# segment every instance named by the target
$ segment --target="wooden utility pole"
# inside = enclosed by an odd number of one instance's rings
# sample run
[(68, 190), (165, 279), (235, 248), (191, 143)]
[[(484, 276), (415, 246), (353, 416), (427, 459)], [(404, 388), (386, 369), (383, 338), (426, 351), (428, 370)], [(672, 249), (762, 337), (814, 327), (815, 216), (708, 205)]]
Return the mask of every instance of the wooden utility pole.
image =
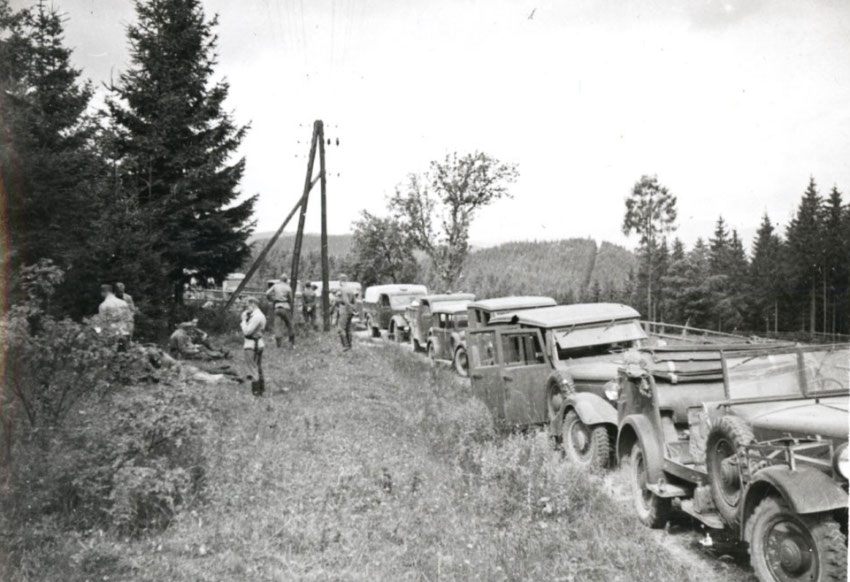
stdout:
[[(304, 228), (309, 197), (309, 193), (315, 183), (313, 179), (313, 169), (317, 145), (317, 141), (320, 139), (319, 132), (319, 128), (322, 122), (317, 120), (314, 124), (314, 127), (305, 181), (298, 226), (294, 243), (292, 264), (291, 269), (291, 284), (293, 292), (293, 300), (291, 304), (291, 310), (293, 321), (295, 314), (295, 306), (294, 295), (297, 289), (298, 275)], [(324, 172), (323, 166), (319, 171)]]
[[(329, 275), (327, 239), (326, 177), (323, 124), (322, 120), (315, 120), (314, 125), (307, 170), (302, 196), (287, 216), (279, 228), (266, 244), (236, 289), (224, 305), (223, 311), (231, 307), (258, 269), (296, 212), (300, 209), (299, 223), (294, 244), (291, 272), (291, 281), (294, 295), (297, 287), (298, 273), (303, 235), (310, 192), (317, 182), (321, 180), (321, 205), (322, 215), (321, 230), (322, 252), (322, 275), (323, 285), (322, 298), (324, 330), (329, 331), (329, 303), (328, 286)], [(313, 178), (313, 170), (318, 145), (320, 164), (319, 176)], [(293, 300), (292, 308), (294, 316), (295, 303)]]
[(327, 333), (330, 329), (329, 273), (328, 247), (327, 226), (327, 210), (326, 189), (327, 191), (325, 164), (324, 134), (322, 121), (316, 121), (319, 138), (320, 176), (321, 198), (321, 251), (322, 273), (322, 300), (323, 330)]

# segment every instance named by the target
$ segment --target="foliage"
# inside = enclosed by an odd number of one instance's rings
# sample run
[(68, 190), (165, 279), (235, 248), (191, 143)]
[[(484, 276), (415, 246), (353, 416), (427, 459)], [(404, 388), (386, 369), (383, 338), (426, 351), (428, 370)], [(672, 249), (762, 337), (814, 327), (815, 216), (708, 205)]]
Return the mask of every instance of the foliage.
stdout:
[(638, 235), (642, 252), (646, 256), (647, 290), (647, 314), (651, 317), (653, 312), (652, 291), (654, 281), (653, 266), (653, 259), (656, 252), (659, 236), (663, 236), (675, 229), (676, 213), (676, 197), (658, 182), (657, 176), (643, 175), (633, 187), (630, 196), (625, 200), (626, 210), (622, 227), (623, 233), (627, 236), (633, 232)]
[(456, 153), (446, 156), (444, 160), (431, 162), (429, 173), (422, 175), (410, 174), (404, 187), (399, 186), (389, 202), (390, 209), (410, 238), (414, 246), (427, 254), (444, 287), (452, 287), (460, 276), (464, 261), (469, 251), (469, 228), (477, 210), (509, 195), (508, 185), (516, 180), (518, 173), (515, 165), (501, 162), (485, 153), (476, 152), (460, 156)]
[(584, 300), (594, 295), (594, 289), (598, 288), (600, 301), (627, 302), (628, 275), (636, 265), (634, 255), (621, 247), (603, 242), (598, 248), (592, 239), (569, 239), (560, 241), (514, 242), (474, 251), (467, 258), (457, 290), (473, 292), (480, 298), (513, 295), (539, 295), (550, 296), (563, 303), (572, 303)]
[(170, 285), (156, 293), (160, 301), (181, 301), (184, 283), (193, 275), (202, 280), (210, 278), (220, 281), (240, 266), (249, 253), (246, 241), (252, 224), (250, 220), (256, 196), (237, 203), (238, 188), (244, 169), (245, 160), (230, 161), (246, 133), (247, 127), (238, 127), (222, 107), (229, 91), (226, 81), (212, 82), (216, 58), (215, 17), (208, 21), (199, 0), (140, 0), (135, 3), (138, 21), (128, 27), (132, 67), (121, 74), (108, 102), (114, 141), (111, 150), (123, 188), (142, 212), (142, 230), (151, 239), (151, 250), (160, 257)]
[(411, 239), (405, 235), (403, 226), (397, 218), (380, 218), (365, 211), (361, 211), (361, 218), (354, 223), (352, 258), (354, 277), (365, 286), (388, 283), (401, 283), (417, 281), (419, 268)]
[(63, 45), (63, 21), (58, 12), (44, 0), (14, 13), (4, 0), (0, 4), (0, 126), (4, 138), (0, 142), (0, 173), (3, 177), (4, 222), (8, 244), (3, 257), (8, 273), (44, 258), (50, 258), (65, 269), (84, 253), (92, 219), (97, 213), (99, 179), (105, 169), (93, 145), (96, 134), (96, 126), (86, 112), (92, 93), (91, 85), (80, 80), (80, 71), (71, 65), (71, 50)]

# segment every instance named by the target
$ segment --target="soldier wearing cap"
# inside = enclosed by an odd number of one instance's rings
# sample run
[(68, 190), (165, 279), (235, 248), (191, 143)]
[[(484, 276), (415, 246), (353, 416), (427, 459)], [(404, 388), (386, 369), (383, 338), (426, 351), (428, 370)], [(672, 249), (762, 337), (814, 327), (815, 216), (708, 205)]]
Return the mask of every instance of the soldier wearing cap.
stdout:
[(280, 280), (272, 285), (267, 291), (266, 296), (272, 302), (274, 310), (274, 329), (275, 341), (278, 348), (282, 345), (283, 329), (285, 328), (291, 345), (294, 345), (294, 333), (291, 318), (291, 309), (293, 298), (293, 293), (291, 288), (288, 283), (290, 279), (285, 275), (281, 275)]
[(302, 312), (305, 324), (308, 329), (311, 330), (315, 329), (315, 312), (317, 293), (316, 295), (317, 285), (307, 282), (304, 287), (302, 298)]

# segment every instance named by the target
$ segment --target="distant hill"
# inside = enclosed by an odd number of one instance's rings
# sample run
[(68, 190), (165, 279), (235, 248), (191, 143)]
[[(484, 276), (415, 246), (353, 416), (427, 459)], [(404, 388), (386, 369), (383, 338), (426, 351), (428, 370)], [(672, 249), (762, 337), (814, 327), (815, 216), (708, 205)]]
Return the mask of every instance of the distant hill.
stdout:
[(598, 246), (592, 239), (569, 239), (557, 241), (513, 242), (479, 250), (470, 254), (464, 268), (464, 278), (461, 287), (482, 297), (488, 297), (518, 294), (549, 295), (562, 302), (585, 300), (595, 300), (594, 291), (598, 290), (600, 300), (617, 300), (621, 294), (631, 269), (636, 265), (635, 255), (624, 248), (605, 242)]
[[(291, 259), (295, 238), (294, 234), (284, 233), (276, 242), (253, 278), (249, 287), (261, 288), (265, 280), (278, 277), (282, 273), (289, 273), (291, 268)], [(320, 234), (305, 233), (302, 242), (300, 279), (314, 280), (321, 277), (320, 257), (321, 251), (321, 238)], [(353, 237), (349, 234), (328, 236), (328, 247), (329, 261), (332, 277), (336, 275), (342, 261), (348, 254), (352, 246)], [(251, 257), (243, 266), (242, 271), (246, 272), (274, 233), (257, 233), (248, 239), (252, 249)]]

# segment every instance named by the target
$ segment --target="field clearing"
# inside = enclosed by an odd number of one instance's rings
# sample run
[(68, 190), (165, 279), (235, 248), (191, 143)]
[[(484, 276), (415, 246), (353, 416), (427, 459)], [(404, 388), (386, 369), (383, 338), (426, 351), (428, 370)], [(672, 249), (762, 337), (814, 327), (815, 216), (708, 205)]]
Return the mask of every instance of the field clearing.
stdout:
[(385, 580), (389, 581), (640, 580), (750, 581), (747, 569), (688, 550), (697, 535), (689, 526), (672, 526), (682, 534), (646, 530), (632, 515), (620, 475), (589, 476), (562, 462), (543, 434), (496, 435), (488, 412), (463, 381), (395, 344), (358, 337), (353, 350), (343, 354), (332, 336), (314, 335), (299, 342), (297, 347), (266, 350), (267, 396), (256, 400), (245, 386), (226, 383), (200, 388), (215, 419), (206, 454), (209, 465), (205, 500), (192, 511), (183, 512), (165, 533), (137, 539), (118, 539), (109, 534), (69, 538), (55, 548), (75, 565), (72, 580)]

